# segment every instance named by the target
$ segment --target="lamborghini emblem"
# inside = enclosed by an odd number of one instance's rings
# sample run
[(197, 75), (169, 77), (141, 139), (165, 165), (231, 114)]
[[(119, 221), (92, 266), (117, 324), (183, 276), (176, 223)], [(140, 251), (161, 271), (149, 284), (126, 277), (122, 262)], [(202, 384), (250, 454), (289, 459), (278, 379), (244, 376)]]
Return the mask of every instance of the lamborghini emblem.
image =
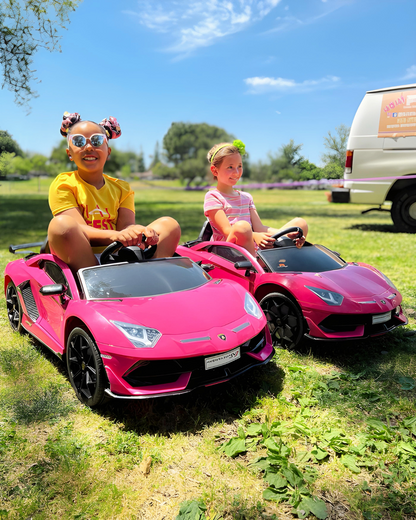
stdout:
[(224, 341), (226, 340), (226, 338), (225, 334), (220, 334), (218, 335), (219, 339), (220, 339)]

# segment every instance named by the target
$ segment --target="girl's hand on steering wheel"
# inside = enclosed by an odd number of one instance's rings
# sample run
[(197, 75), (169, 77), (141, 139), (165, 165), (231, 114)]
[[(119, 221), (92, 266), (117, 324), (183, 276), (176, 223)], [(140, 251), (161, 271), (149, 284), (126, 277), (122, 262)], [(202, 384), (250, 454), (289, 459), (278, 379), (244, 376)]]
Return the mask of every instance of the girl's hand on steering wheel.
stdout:
[(275, 241), (276, 240), (271, 237), (271, 233), (255, 232), (253, 232), (253, 238), (257, 245), (262, 249), (266, 249), (273, 248), (273, 246)]
[(146, 237), (144, 241), (137, 244), (142, 249), (144, 249), (153, 245), (156, 245), (159, 241), (159, 236), (155, 230), (153, 228), (149, 227), (145, 227), (141, 232), (142, 236)]
[(294, 233), (288, 233), (287, 236), (293, 240), (294, 240), (295, 243), (297, 248), (301, 248), (304, 244), (306, 240), (304, 236), (300, 237), (298, 237), (298, 233), (296, 232), (292, 232)]

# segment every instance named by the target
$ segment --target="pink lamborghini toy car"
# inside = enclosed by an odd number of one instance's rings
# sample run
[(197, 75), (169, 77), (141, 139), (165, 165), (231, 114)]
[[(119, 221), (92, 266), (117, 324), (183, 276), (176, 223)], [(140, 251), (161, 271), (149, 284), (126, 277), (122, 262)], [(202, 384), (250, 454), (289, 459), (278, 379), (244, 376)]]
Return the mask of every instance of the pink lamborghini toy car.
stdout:
[(401, 309), (402, 296), (392, 282), (381, 272), (368, 264), (344, 261), (339, 254), (324, 247), (306, 242), (301, 249), (296, 248), (294, 241), (283, 235), (296, 231), (302, 236), (300, 228), (286, 229), (275, 235), (274, 249), (259, 250), (255, 259), (248, 251), (232, 243), (209, 241), (212, 234), (210, 224), (206, 221), (198, 239), (178, 247), (177, 253), (186, 256), (203, 265), (214, 278), (236, 281), (251, 293), (259, 303), (266, 315), (273, 342), (287, 348), (294, 348), (304, 336), (314, 340), (334, 340), (360, 339), (384, 334), (408, 322)]
[[(77, 281), (67, 265), (51, 254), (24, 251), (28, 256), (8, 263), (5, 272), (5, 289), (9, 322), (14, 331), (26, 331), (66, 361), (70, 381), (79, 400), (91, 407), (101, 404), (106, 396), (125, 399), (135, 399), (186, 393), (199, 386), (208, 386), (227, 381), (253, 367), (267, 363), (272, 358), (274, 351), (264, 315), (255, 299), (239, 284), (228, 280), (215, 280), (189, 258), (179, 257), (145, 260), (139, 247), (124, 248), (117, 242), (110, 245), (101, 255), (101, 265), (79, 270)], [(32, 247), (40, 243), (11, 246), (11, 252)]]

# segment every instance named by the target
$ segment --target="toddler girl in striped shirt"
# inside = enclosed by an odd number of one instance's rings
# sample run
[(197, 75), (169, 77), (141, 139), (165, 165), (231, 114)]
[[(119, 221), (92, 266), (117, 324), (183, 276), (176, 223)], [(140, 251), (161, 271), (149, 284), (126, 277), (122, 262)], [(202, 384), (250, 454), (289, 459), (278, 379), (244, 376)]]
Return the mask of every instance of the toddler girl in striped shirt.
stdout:
[[(211, 171), (217, 182), (217, 187), (207, 192), (204, 203), (204, 213), (210, 222), (213, 232), (212, 240), (226, 241), (242, 246), (255, 256), (258, 248), (264, 249), (273, 248), (274, 239), (270, 237), (281, 230), (294, 226), (300, 227), (305, 235), (296, 239), (296, 247), (303, 247), (308, 230), (308, 225), (304, 219), (297, 217), (289, 221), (279, 229), (273, 228), (263, 225), (255, 207), (252, 196), (248, 193), (233, 189), (241, 177), (243, 172), (242, 156), (245, 152), (245, 144), (238, 140), (232, 143), (222, 143), (214, 145), (208, 153), (207, 157)], [(289, 238), (295, 238), (296, 233), (288, 233)]]

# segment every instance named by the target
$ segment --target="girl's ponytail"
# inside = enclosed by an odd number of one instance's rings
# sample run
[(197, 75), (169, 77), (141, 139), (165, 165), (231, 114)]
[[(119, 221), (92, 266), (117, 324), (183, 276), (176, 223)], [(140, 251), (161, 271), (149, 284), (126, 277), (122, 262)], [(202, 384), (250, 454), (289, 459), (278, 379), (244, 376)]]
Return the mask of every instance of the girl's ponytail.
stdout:
[(103, 119), (99, 125), (103, 127), (107, 135), (108, 139), (117, 139), (121, 134), (121, 129), (118, 122), (116, 118), (111, 116), (107, 119)]
[(63, 119), (62, 123), (61, 124), (60, 132), (62, 136), (67, 137), (68, 135), (69, 128), (80, 121), (81, 121), (81, 117), (78, 113), (74, 113), (64, 112)]

